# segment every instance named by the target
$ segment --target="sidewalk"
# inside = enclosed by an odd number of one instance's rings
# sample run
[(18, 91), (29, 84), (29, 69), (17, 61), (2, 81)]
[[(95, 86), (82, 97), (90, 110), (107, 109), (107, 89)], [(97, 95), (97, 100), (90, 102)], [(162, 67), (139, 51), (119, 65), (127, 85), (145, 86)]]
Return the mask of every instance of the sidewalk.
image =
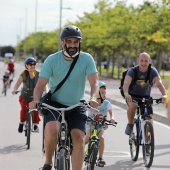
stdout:
[[(127, 106), (123, 97), (121, 96), (119, 88), (120, 82), (121, 81), (110, 79), (104, 78), (100, 78), (100, 81), (102, 81), (106, 83), (107, 85), (107, 99), (113, 104), (127, 110)], [(159, 104), (157, 105), (153, 105), (154, 116), (154, 120), (158, 121), (159, 122), (163, 123), (167, 125), (169, 125), (169, 123), (167, 119), (166, 110), (163, 104)], [(158, 88), (154, 87), (152, 87), (151, 96), (154, 98), (160, 98), (161, 96), (161, 94)], [(88, 81), (87, 82), (86, 87), (86, 91), (85, 91), (88, 95), (90, 92), (90, 87)]]

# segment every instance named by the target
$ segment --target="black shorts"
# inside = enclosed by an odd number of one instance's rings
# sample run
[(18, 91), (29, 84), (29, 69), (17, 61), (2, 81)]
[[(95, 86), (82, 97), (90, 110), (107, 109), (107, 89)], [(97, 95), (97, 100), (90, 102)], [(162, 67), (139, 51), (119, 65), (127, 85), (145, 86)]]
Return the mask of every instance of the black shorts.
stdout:
[[(143, 98), (150, 99), (152, 97), (148, 96), (143, 96), (131, 95), (133, 99), (134, 96), (134, 98), (138, 98), (142, 99)], [(150, 110), (148, 110), (149, 114), (153, 114), (153, 109), (151, 104), (148, 109)], [(144, 111), (141, 107), (140, 110), (141, 108), (141, 113), (144, 113)]]
[[(87, 118), (86, 111), (84, 106), (81, 106), (77, 107), (71, 110), (65, 112), (65, 120), (67, 121), (69, 132), (73, 129), (79, 129), (83, 131), (85, 134), (86, 132), (86, 124)], [(47, 123), (51, 121), (57, 121), (61, 122), (61, 116), (59, 112), (53, 110), (49, 110), (45, 116), (45, 123)], [(51, 105), (56, 107), (59, 108), (66, 108), (67, 106), (60, 104), (56, 102), (52, 102), (52, 104)]]
[(15, 72), (15, 70), (11, 70), (9, 71), (10, 73), (8, 74), (11, 74)]

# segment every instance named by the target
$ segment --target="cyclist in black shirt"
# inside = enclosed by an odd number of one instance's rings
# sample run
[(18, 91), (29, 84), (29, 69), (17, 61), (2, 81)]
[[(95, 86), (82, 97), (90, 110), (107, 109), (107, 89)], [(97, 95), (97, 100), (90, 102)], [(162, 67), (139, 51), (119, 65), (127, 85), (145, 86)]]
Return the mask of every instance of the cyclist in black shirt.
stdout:
[(6, 71), (4, 76), (3, 77), (2, 81), (3, 79), (3, 87), (2, 94), (4, 91), (4, 89), (6, 82), (8, 85), (9, 81), (9, 73), (10, 72)]

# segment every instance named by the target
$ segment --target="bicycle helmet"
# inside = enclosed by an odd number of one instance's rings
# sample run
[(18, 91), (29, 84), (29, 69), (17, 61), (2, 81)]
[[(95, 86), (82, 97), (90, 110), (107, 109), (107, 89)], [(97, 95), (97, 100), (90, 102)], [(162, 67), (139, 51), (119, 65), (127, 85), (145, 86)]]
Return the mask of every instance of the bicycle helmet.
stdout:
[(105, 83), (101, 81), (99, 81), (99, 88), (103, 87), (102, 86), (106, 87), (106, 83)]
[(5, 71), (5, 74), (9, 74), (10, 73), (7, 69), (7, 71)]
[(69, 25), (71, 26), (66, 26), (62, 31), (60, 35), (60, 39), (63, 40), (67, 38), (77, 38), (82, 39), (82, 35), (81, 30), (77, 27), (73, 25)]
[(30, 58), (27, 58), (24, 62), (25, 65), (31, 62), (36, 62), (36, 59), (32, 57), (28, 57)]
[[(82, 35), (81, 31), (78, 27), (71, 25), (70, 26), (66, 26), (62, 31), (60, 35), (60, 39), (64, 41), (65, 42), (65, 39), (70, 38), (78, 38), (80, 40), (82, 39)], [(66, 43), (64, 44), (63, 51), (64, 55), (69, 58), (73, 58), (73, 59), (77, 56), (79, 55), (80, 51), (80, 42), (79, 40), (79, 45), (78, 49), (77, 47), (68, 47), (67, 48)], [(69, 50), (72, 49), (73, 49), (74, 48), (74, 50)]]

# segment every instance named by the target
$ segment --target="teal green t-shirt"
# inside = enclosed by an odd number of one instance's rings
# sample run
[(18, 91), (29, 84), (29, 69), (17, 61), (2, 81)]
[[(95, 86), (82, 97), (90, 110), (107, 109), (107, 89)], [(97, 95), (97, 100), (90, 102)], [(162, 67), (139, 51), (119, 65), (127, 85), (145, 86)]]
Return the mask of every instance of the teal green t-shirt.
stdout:
[[(97, 71), (93, 57), (88, 53), (82, 52), (80, 52), (79, 57), (71, 73), (65, 82), (60, 89), (53, 94), (53, 100), (65, 105), (70, 106), (79, 103), (80, 99), (84, 98), (85, 88), (86, 81), (87, 75), (92, 74), (97, 72)], [(72, 61), (65, 60), (62, 55), (62, 51), (53, 54), (47, 57), (41, 69), (39, 76), (44, 78), (49, 79), (50, 90), (53, 92), (58, 84), (62, 81), (68, 72), (69, 69), (72, 62)]]

